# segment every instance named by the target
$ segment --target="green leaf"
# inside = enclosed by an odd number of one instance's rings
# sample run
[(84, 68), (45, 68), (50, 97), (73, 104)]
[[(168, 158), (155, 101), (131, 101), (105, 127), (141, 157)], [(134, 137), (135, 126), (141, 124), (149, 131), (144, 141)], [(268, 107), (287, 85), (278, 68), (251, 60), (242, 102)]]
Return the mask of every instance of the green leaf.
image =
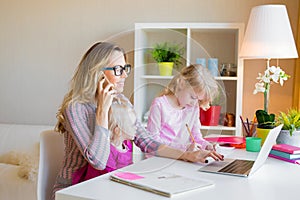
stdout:
[(256, 112), (256, 116), (258, 123), (258, 128), (264, 128), (269, 129), (274, 128), (275, 124), (275, 115), (273, 114), (268, 114), (266, 111), (262, 110), (257, 110)]
[(300, 121), (300, 113), (299, 113), (295, 115), (293, 121), (292, 119), (292, 124), (294, 124), (299, 121)]

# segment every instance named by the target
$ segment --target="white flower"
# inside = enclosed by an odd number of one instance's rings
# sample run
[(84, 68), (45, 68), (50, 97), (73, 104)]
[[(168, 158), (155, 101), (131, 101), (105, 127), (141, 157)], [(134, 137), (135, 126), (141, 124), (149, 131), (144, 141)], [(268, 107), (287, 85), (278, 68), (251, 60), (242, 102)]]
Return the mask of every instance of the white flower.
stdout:
[(259, 82), (255, 84), (255, 89), (253, 93), (253, 94), (257, 94), (259, 92), (265, 92), (265, 90), (264, 83), (260, 82)]
[(285, 73), (278, 65), (278, 67), (274, 66), (272, 66), (267, 68), (263, 75), (260, 73), (258, 73), (257, 81), (258, 80), (259, 80), (258, 83), (255, 84), (255, 89), (253, 93), (254, 94), (258, 94), (256, 93), (260, 92), (264, 93), (267, 89), (268, 91), (269, 86), (272, 82), (277, 83), (279, 82), (281, 86), (283, 85), (284, 81), (286, 81), (290, 76), (286, 74)]
[(258, 73), (258, 77), (257, 78), (258, 82), (255, 85), (255, 89), (253, 92), (253, 94), (258, 94), (256, 93), (260, 92), (264, 93), (264, 110), (267, 111), (268, 111), (269, 93), (271, 84), (274, 82), (274, 83), (278, 83), (278, 80), (281, 86), (283, 85), (284, 81), (286, 81), (290, 76), (286, 74), (285, 73), (280, 67), (271, 66), (266, 69), (263, 76), (261, 73)]
[(266, 75), (262, 77), (261, 80), (262, 82), (266, 83), (270, 83), (271, 81), (271, 76), (268, 75), (267, 77)]

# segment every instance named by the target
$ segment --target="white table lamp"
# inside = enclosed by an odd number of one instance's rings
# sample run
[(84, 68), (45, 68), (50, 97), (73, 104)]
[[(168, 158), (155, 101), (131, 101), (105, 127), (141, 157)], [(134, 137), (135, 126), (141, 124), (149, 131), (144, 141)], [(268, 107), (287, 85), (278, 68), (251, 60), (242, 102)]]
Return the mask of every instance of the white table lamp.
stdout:
[(297, 51), (287, 12), (285, 5), (263, 5), (252, 8), (240, 53), (239, 57), (246, 59), (266, 59), (295, 58), (299, 57)]

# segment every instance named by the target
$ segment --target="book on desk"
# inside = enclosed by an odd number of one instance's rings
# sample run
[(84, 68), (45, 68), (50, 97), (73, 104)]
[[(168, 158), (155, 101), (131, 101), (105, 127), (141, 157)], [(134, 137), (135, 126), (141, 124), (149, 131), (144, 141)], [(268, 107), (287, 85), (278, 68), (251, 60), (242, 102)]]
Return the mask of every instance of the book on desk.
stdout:
[(164, 196), (168, 197), (172, 197), (189, 192), (213, 186), (215, 185), (212, 181), (200, 179), (194, 179), (182, 176), (177, 174), (161, 171), (152, 172), (139, 174), (130, 172), (122, 171), (117, 171), (110, 176), (110, 179), (113, 181), (134, 187), (140, 189)]
[(277, 145), (273, 145), (272, 149), (275, 150), (281, 151), (284, 152), (291, 154), (300, 154), (300, 147), (295, 146), (286, 144), (275, 144)]
[(300, 164), (300, 148), (298, 147), (286, 144), (278, 144), (273, 146), (271, 151), (269, 155), (269, 157), (275, 158), (281, 160), (292, 163), (296, 164)]
[(229, 146), (237, 148), (245, 148), (246, 146), (246, 142), (245, 137), (237, 136), (207, 136), (209, 137), (205, 137), (205, 140), (211, 143), (217, 143), (223, 146)]

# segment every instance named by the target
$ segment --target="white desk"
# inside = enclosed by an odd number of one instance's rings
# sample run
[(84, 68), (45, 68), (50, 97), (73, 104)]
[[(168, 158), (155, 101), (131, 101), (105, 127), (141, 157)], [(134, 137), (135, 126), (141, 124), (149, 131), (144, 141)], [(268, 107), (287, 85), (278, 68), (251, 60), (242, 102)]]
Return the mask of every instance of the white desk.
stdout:
[[(270, 158), (266, 162), (252, 177), (248, 178), (239, 177), (206, 173), (197, 171), (203, 165), (196, 163), (189, 163), (165, 158), (153, 157), (125, 168), (133, 170), (137, 172), (144, 172), (148, 170), (157, 170), (162, 169), (189, 177), (213, 180), (216, 186), (188, 193), (173, 199), (204, 200), (222, 200), (226, 199), (249, 200), (263, 200), (268, 199), (272, 200), (295, 199), (299, 199), (300, 195), (299, 191), (300, 187), (300, 166)], [(115, 182), (109, 180), (109, 174), (104, 175), (59, 191), (56, 194), (56, 200), (85, 200), (89, 199), (106, 200), (120, 200), (124, 199), (137, 200), (150, 200), (171, 199), (159, 195), (148, 192)], [(239, 158), (243, 158), (254, 159), (257, 154), (240, 150), (233, 150), (232, 154), (226, 157)]]

